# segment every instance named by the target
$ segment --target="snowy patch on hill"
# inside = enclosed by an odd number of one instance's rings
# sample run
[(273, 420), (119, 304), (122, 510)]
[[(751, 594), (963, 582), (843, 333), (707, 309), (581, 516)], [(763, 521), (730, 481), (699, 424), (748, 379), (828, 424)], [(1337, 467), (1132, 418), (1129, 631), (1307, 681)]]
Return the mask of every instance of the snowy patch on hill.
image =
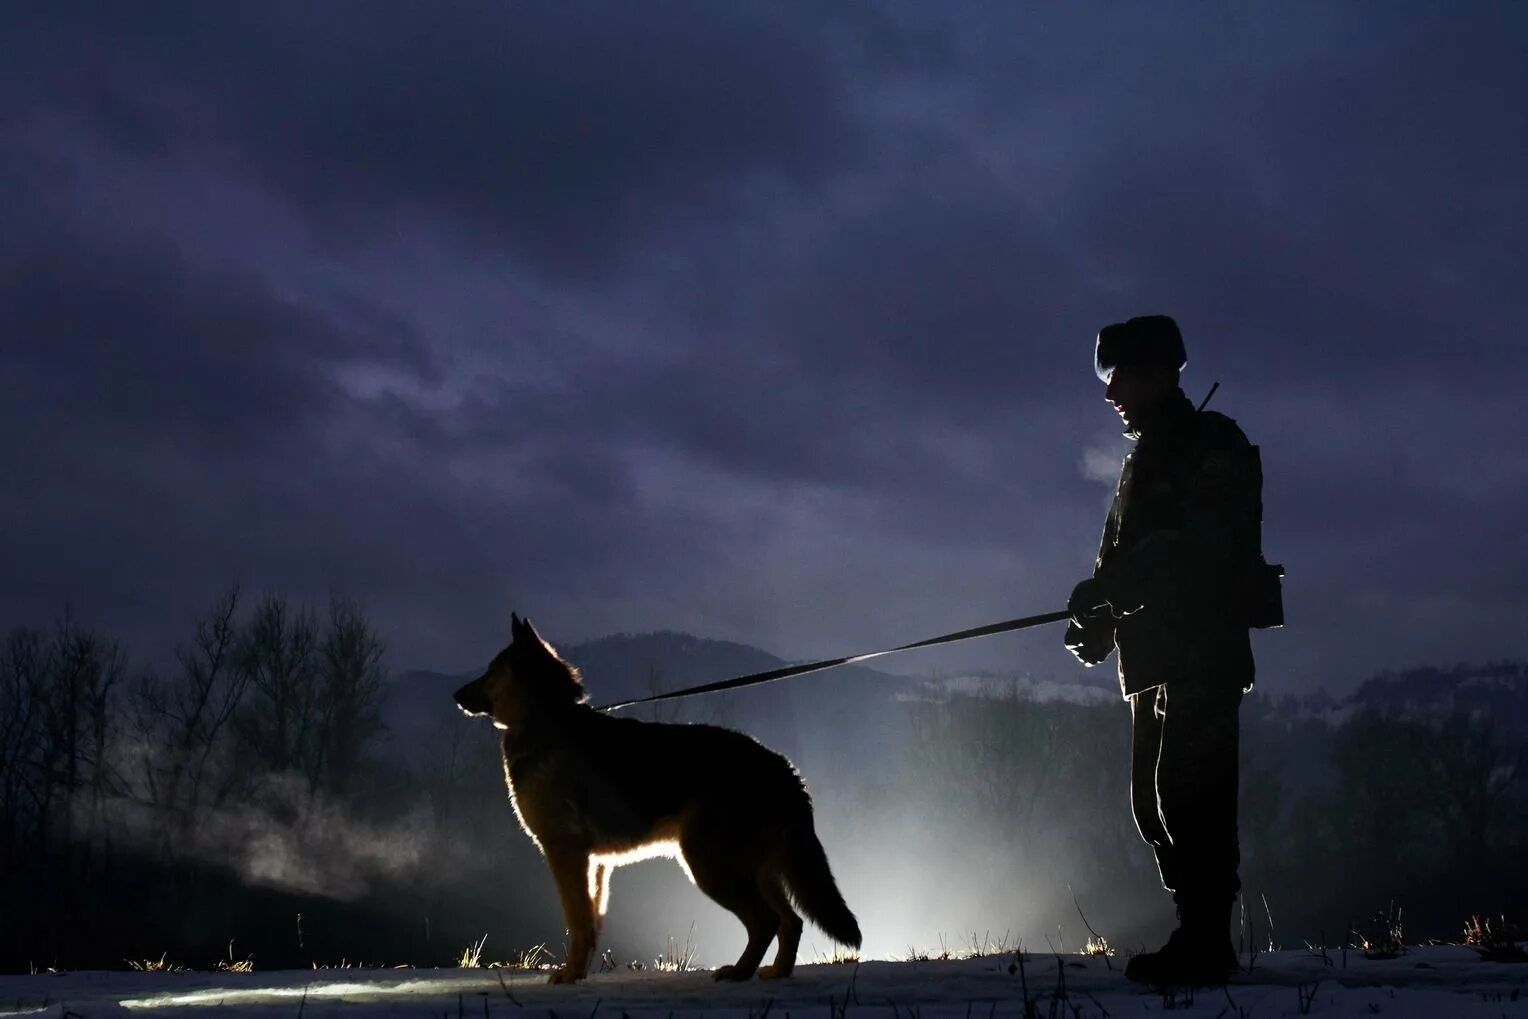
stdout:
[(917, 691), (901, 691), (895, 696), (898, 701), (932, 700), (952, 695), (985, 697), (1047, 703), (1056, 702), (1090, 705), (1113, 703), (1120, 701), (1119, 689), (1113, 682), (1103, 683), (1085, 680), (1059, 680), (1022, 675), (977, 672), (926, 680)]

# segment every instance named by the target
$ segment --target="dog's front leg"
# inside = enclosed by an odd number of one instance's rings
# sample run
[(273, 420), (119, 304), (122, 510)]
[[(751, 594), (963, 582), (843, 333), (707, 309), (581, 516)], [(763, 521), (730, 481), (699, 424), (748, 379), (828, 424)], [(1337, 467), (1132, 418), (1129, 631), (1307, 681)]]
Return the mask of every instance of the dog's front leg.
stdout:
[(596, 908), (590, 888), (591, 861), (587, 851), (547, 845), (546, 855), (562, 904), (569, 941), (565, 963), (552, 973), (549, 982), (555, 984), (575, 982), (587, 975), (597, 938)]
[(604, 918), (607, 910), (609, 891), (609, 883), (612, 867), (595, 857), (591, 857), (589, 867), (589, 891), (594, 911), (594, 925), (596, 940), (602, 931)]

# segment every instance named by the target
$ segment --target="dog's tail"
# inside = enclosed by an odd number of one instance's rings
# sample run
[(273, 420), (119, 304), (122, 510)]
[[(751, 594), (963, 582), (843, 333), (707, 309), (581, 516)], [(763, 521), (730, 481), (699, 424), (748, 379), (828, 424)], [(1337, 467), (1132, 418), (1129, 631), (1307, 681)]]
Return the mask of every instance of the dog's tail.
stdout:
[(856, 948), (862, 944), (862, 936), (856, 919), (844, 900), (837, 886), (824, 850), (808, 816), (804, 824), (799, 822), (788, 830), (784, 870), (785, 881), (798, 908), (830, 937), (843, 944)]

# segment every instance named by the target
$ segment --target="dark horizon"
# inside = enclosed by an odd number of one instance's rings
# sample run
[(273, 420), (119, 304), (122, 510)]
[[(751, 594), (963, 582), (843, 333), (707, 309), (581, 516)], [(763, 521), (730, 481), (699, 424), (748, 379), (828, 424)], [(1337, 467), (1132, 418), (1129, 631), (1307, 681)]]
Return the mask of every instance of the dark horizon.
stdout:
[[(749, 644), (791, 660), (837, 655), (1059, 607), (1090, 566), (1124, 442), (1088, 363), (1098, 327), (1141, 312), (1174, 314), (1189, 346), (1185, 391), (1235, 418), (1263, 450), (1268, 558), (1287, 564), (1287, 628), (1255, 638), (1264, 690), (1336, 693), (1382, 669), (1528, 657), (1528, 478), (1514, 380), (1528, 375), (1525, 192), (1528, 11), (1513, 5), (1247, 8), (828, 6), (672, 4), (421, 8), (405, 4), (200, 8), (11, 5), (0, 11), (0, 176), (10, 212), (0, 247), (0, 427), (4, 427), (0, 625), (45, 625), (62, 610), (122, 640), (137, 660), (162, 661), (230, 581), (320, 605), (337, 589), (362, 602), (389, 643), (392, 667), (468, 671), (486, 661), (519, 611), (559, 643), (667, 629)], [(1022, 670), (1063, 679), (1078, 674), (1054, 627), (888, 661), (894, 671)]]

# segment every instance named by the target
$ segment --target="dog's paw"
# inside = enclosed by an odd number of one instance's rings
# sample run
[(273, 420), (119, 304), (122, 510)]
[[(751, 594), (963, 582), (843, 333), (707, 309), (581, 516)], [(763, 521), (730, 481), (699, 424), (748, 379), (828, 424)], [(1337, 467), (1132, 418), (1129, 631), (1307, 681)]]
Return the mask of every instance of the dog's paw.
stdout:
[(569, 966), (563, 965), (552, 971), (548, 979), (548, 984), (552, 985), (561, 984), (572, 984), (581, 979), (582, 975)]
[(734, 965), (725, 965), (715, 970), (713, 974), (713, 979), (718, 982), (740, 982), (748, 980), (753, 976), (753, 971), (745, 971)]
[(757, 971), (757, 975), (760, 980), (769, 980), (785, 978), (791, 976), (792, 968), (783, 968), (772, 965), (763, 965)]

